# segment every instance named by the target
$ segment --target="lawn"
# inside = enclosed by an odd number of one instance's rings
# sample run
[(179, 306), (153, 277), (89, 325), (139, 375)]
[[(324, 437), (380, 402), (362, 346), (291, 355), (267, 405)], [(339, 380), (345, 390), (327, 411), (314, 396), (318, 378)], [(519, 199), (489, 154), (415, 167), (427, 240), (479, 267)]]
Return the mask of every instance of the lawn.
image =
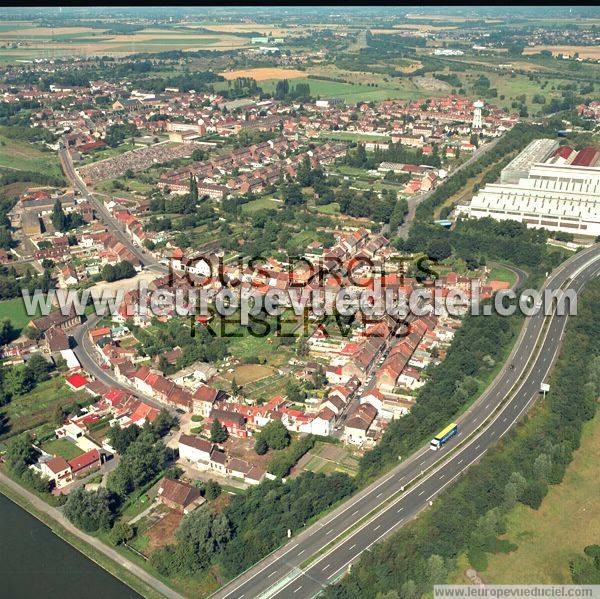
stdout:
[(513, 271), (503, 267), (499, 265), (494, 265), (489, 273), (488, 280), (496, 280), (500, 281), (507, 282), (512, 286), (516, 281), (517, 277)]
[(260, 198), (251, 201), (243, 205), (241, 209), (243, 213), (252, 213), (262, 209), (277, 209), (281, 207), (283, 203), (273, 198), (268, 198)]
[(16, 298), (14, 299), (0, 302), (0, 319), (9, 318), (16, 329), (20, 330), (25, 327), (32, 318), (40, 315), (39, 310), (34, 317), (27, 314), (24, 303), (23, 298)]
[(72, 442), (66, 439), (55, 439), (46, 442), (42, 445), (42, 449), (48, 453), (59, 456), (61, 456), (67, 460), (70, 460), (84, 453)]
[(561, 484), (551, 487), (537, 512), (520, 503), (508, 516), (508, 532), (504, 537), (518, 545), (518, 549), (508, 554), (495, 554), (488, 556), (488, 568), (480, 574), (486, 582), (498, 584), (563, 584), (570, 583), (569, 560), (580, 554), (587, 545), (597, 543), (600, 538), (600, 481), (597, 468), (600, 461), (600, 411), (593, 420), (585, 424), (580, 448), (576, 452)]

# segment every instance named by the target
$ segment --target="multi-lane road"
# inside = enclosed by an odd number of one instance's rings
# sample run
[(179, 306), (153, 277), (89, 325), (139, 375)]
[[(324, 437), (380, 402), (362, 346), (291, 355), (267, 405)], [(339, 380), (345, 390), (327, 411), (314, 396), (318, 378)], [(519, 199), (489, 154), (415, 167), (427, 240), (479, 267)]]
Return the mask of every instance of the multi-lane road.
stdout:
[[(399, 465), (326, 516), (294, 537), (286, 544), (214, 594), (218, 599), (280, 598), (308, 599), (342, 576), (367, 548), (396, 530), (435, 500), (436, 496), (472, 464), (479, 460), (488, 448), (496, 444), (524, 414), (535, 400), (556, 358), (568, 316), (553, 314), (547, 317), (542, 311), (528, 319), (504, 367), (490, 386), (471, 408), (458, 419), (459, 433), (442, 451), (432, 452), (426, 445), (409, 457), (399, 456)], [(591, 279), (600, 274), (600, 244), (577, 254), (553, 272), (546, 282), (545, 289), (559, 289), (565, 285), (578, 291)], [(144, 266), (164, 273), (165, 268), (149, 253), (134, 245), (102, 203), (91, 195), (75, 170), (67, 151), (61, 150), (61, 158), (66, 174), (80, 192), (93, 203), (107, 228), (132, 250)], [(98, 366), (86, 341), (87, 324), (77, 332), (78, 357), (86, 369), (109, 384), (121, 386), (114, 378), (113, 373), (105, 371)]]
[[(267, 597), (306, 599), (314, 596), (345, 573), (349, 565), (373, 544), (396, 530), (433, 502), (440, 492), (501, 439), (528, 409), (538, 396), (541, 383), (546, 381), (559, 349), (567, 318), (554, 313), (546, 317), (542, 311), (528, 318), (503, 369), (486, 391), (469, 410), (458, 419), (460, 433), (442, 451), (434, 452), (425, 446), (392, 470), (321, 520), (291, 539), (288, 543), (218, 591), (213, 597), (223, 599), (245, 599)], [(550, 290), (559, 289), (565, 284), (578, 292), (591, 279), (600, 274), (600, 244), (577, 254), (552, 273), (544, 286)], [(320, 556), (308, 564), (306, 559), (316, 555)]]

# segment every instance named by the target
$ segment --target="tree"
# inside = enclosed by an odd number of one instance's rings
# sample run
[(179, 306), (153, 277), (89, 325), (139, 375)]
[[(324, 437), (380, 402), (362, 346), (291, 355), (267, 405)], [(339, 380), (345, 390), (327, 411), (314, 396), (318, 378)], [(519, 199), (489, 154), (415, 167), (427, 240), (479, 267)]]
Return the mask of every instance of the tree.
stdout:
[(36, 462), (38, 453), (33, 446), (31, 436), (27, 432), (13, 439), (9, 442), (6, 450), (5, 459), (9, 466), (15, 473), (20, 475), (26, 470), (28, 466)]
[(222, 490), (221, 486), (217, 481), (209, 480), (205, 485), (204, 490), (204, 494), (205, 498), (209, 500), (213, 500), (217, 498), (221, 494)]
[(17, 331), (14, 328), (11, 320), (5, 317), (0, 323), (0, 345), (4, 345), (10, 342), (19, 336)]
[(94, 532), (100, 530), (108, 530), (113, 522), (116, 505), (114, 496), (108, 491), (102, 488), (96, 491), (87, 491), (81, 487), (70, 493), (64, 508), (64, 514), (69, 520), (79, 528), (87, 532)]
[(130, 445), (122, 456), (119, 465), (108, 475), (107, 488), (121, 497), (125, 497), (134, 490), (146, 484), (166, 468), (173, 454), (161, 441), (157, 442), (153, 431), (144, 429), (135, 441)]
[(255, 451), (258, 455), (262, 455), (266, 454), (269, 448), (268, 444), (264, 437), (259, 434), (256, 438), (254, 447)]
[(122, 428), (118, 426), (111, 426), (108, 431), (107, 434), (110, 444), (119, 454), (123, 454), (127, 449), (138, 437), (141, 431), (140, 426), (133, 424), (125, 428)]
[(286, 428), (280, 421), (274, 420), (265, 425), (260, 432), (261, 435), (271, 449), (279, 450), (283, 449), (289, 445), (291, 439), (289, 431)]
[(54, 204), (52, 213), (51, 217), (51, 221), (56, 231), (62, 232), (67, 230), (68, 226), (68, 218), (63, 209), (61, 204), (60, 199), (57, 198)]
[(219, 443), (224, 442), (228, 437), (228, 432), (225, 426), (220, 423), (218, 419), (215, 418), (211, 424), (210, 433), (210, 437), (212, 442)]
[(189, 194), (191, 199), (194, 204), (198, 201), (198, 188), (196, 179), (194, 175), (190, 173), (189, 190)]
[(171, 415), (167, 409), (163, 408), (158, 415), (155, 420), (152, 424), (152, 428), (158, 437), (162, 437), (166, 435), (171, 429), (177, 425), (177, 418)]
[(126, 522), (121, 520), (119, 520), (112, 528), (109, 536), (111, 541), (114, 545), (118, 545), (126, 543), (134, 538), (135, 534), (133, 527)]
[(443, 239), (436, 239), (431, 242), (427, 248), (426, 252), (428, 257), (432, 260), (437, 261), (441, 261), (450, 257), (452, 253), (452, 249), (450, 244), (447, 240)]

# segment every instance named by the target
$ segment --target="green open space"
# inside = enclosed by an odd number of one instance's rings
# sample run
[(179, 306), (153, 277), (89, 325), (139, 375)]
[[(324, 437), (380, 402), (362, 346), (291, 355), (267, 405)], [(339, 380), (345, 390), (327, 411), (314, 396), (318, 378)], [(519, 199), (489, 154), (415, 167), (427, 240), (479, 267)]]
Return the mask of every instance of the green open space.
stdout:
[(9, 428), (8, 435), (13, 435), (23, 431), (35, 428), (51, 420), (56, 408), (70, 406), (76, 403), (81, 403), (92, 400), (92, 396), (85, 392), (74, 392), (67, 386), (62, 377), (58, 376), (37, 385), (34, 390), (24, 395), (14, 397), (3, 409), (9, 419)]
[(35, 317), (40, 315), (39, 309), (34, 317), (27, 314), (23, 299), (20, 297), (0, 302), (0, 320), (6, 318), (10, 319), (15, 329), (21, 330)]
[(68, 460), (70, 460), (84, 453), (72, 442), (66, 439), (53, 439), (42, 444), (42, 449), (48, 453), (62, 457)]
[(0, 168), (4, 168), (12, 170), (22, 170), (42, 173), (48, 175), (61, 176), (62, 172), (57, 154), (49, 150), (44, 152), (35, 144), (24, 141), (13, 139), (6, 135), (6, 130), (0, 126)]

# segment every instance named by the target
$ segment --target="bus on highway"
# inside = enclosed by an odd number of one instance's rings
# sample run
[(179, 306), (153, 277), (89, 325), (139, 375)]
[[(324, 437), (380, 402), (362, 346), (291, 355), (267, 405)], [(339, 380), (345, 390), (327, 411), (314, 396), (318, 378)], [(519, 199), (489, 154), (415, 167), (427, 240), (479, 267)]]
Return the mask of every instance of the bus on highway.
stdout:
[(455, 422), (449, 425), (439, 433), (431, 440), (430, 445), (430, 450), (438, 450), (443, 445), (452, 437), (457, 434), (458, 430), (458, 426)]

